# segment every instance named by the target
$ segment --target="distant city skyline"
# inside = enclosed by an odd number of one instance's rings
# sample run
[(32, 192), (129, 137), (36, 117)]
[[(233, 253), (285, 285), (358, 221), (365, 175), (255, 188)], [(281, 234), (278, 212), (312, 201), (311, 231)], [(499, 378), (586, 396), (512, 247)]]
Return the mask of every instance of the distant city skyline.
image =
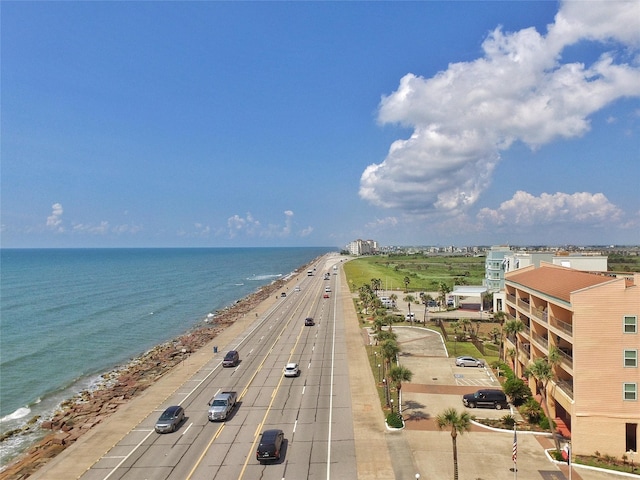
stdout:
[(3, 42), (0, 237), (2, 247), (133, 247), (344, 246), (356, 238), (374, 238), (382, 245), (638, 245), (640, 234), (640, 2), (613, 0), (602, 2), (545, 2), (2, 2), (1, 37)]

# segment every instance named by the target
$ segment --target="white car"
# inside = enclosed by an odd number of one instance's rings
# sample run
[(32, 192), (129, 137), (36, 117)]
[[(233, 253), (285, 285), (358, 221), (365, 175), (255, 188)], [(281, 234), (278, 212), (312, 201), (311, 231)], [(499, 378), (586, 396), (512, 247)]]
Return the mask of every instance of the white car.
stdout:
[(462, 356), (456, 358), (456, 366), (463, 367), (471, 366), (472, 367), (484, 367), (484, 361), (470, 356)]
[(300, 373), (299, 365), (296, 363), (287, 363), (284, 369), (284, 376), (287, 377), (296, 377), (300, 376), (301, 371)]

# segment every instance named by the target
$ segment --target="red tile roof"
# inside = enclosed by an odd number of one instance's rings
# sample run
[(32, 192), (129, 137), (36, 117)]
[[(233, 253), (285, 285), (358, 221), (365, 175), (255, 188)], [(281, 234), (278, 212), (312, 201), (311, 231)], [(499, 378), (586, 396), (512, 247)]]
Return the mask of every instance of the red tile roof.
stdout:
[(529, 269), (520, 273), (517, 271), (507, 275), (506, 281), (516, 283), (524, 287), (535, 290), (563, 301), (570, 302), (570, 294), (575, 291), (608, 282), (614, 280), (612, 277), (584, 272), (568, 268), (542, 264), (539, 268)]

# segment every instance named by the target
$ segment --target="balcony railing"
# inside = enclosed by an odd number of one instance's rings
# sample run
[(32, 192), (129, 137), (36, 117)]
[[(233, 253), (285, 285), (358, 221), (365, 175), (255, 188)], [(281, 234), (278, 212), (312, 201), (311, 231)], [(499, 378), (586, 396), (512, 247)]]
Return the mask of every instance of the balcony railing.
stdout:
[(517, 305), (528, 312), (530, 307), (529, 303), (521, 299), (520, 298), (517, 302)]
[(557, 351), (559, 352), (560, 356), (561, 362), (567, 364), (570, 368), (574, 368), (573, 367), (572, 355), (568, 352), (562, 349), (558, 349)]
[(572, 380), (571, 382), (566, 380), (559, 380), (555, 383), (560, 389), (572, 399), (574, 398)]
[(551, 325), (552, 325), (562, 330), (570, 335), (572, 335), (572, 324), (568, 323), (557, 318), (553, 316), (551, 316)]
[(531, 309), (531, 315), (542, 322), (547, 323), (548, 323), (547, 312), (535, 309)]
[(533, 332), (532, 331), (531, 336), (532, 340), (538, 344), (546, 349), (548, 349), (548, 339), (543, 337), (540, 335)]

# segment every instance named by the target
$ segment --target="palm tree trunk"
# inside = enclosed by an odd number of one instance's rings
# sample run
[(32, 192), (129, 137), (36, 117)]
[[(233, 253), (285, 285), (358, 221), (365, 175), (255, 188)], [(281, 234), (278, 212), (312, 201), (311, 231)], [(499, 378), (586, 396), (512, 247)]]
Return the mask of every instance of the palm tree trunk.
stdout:
[(458, 473), (457, 452), (457, 448), (456, 437), (453, 433), (452, 435), (453, 451), (454, 472), (454, 480), (458, 480)]

